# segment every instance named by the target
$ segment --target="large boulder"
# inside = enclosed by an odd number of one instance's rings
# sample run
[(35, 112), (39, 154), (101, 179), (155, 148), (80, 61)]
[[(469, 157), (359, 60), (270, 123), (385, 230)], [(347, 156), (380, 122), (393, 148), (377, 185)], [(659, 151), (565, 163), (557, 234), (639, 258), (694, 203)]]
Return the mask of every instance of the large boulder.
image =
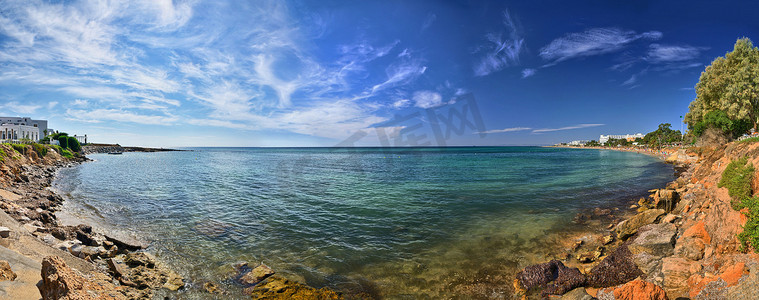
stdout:
[(125, 299), (127, 298), (117, 290), (117, 287), (110, 283), (107, 279), (102, 277), (86, 278), (76, 271), (69, 268), (61, 258), (57, 256), (50, 256), (43, 259), (41, 273), (42, 279), (42, 283), (37, 286), (44, 300), (82, 300), (97, 299), (102, 300)]
[(643, 274), (643, 273), (634, 262), (632, 258), (633, 256), (626, 244), (622, 244), (613, 252), (602, 260), (599, 264), (592, 268), (587, 277), (587, 285), (598, 288), (615, 286), (632, 280)]
[(674, 252), (674, 246), (676, 233), (676, 229), (675, 225), (668, 223), (664, 223), (660, 224), (651, 224), (644, 226), (639, 229), (639, 235), (627, 246), (633, 255), (637, 255), (644, 252), (655, 257), (659, 257), (659, 258), (672, 255)]
[(652, 283), (637, 279), (620, 286), (599, 290), (598, 294), (598, 298), (602, 300), (669, 300), (664, 290), (660, 287)]
[(674, 297), (687, 296), (690, 289), (688, 281), (691, 275), (700, 271), (702, 267), (701, 264), (681, 257), (666, 257), (661, 260), (662, 264), (661, 271), (663, 279), (663, 285), (670, 295)]
[(584, 286), (586, 277), (576, 268), (568, 268), (561, 262), (557, 260), (553, 260), (545, 263), (528, 266), (518, 273), (516, 277), (521, 288), (528, 291), (541, 289), (544, 295), (552, 294), (557, 295), (563, 294), (577, 287)]
[(650, 209), (642, 212), (625, 221), (618, 225), (616, 230), (617, 234), (620, 239), (625, 240), (633, 235), (637, 232), (640, 227), (653, 223), (662, 215), (666, 214), (666, 211), (662, 209)]

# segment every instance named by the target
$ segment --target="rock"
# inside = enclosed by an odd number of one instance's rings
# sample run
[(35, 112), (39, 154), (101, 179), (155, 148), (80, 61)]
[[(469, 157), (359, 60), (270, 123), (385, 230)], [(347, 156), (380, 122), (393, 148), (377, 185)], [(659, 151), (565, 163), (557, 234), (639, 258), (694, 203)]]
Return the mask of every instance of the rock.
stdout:
[(5, 238), (6, 238), (10, 237), (11, 231), (9, 228), (5, 227), (0, 227), (0, 237)]
[(34, 233), (39, 231), (43, 229), (42, 228), (38, 226), (28, 223), (23, 225), (24, 229), (25, 229), (30, 233)]
[(145, 266), (148, 268), (154, 268), (156, 263), (156, 259), (153, 255), (146, 252), (133, 252), (135, 253), (130, 253), (126, 255), (124, 261), (128, 266), (132, 267)]
[(543, 288), (543, 295), (550, 294), (558, 295), (563, 294), (577, 287), (584, 285), (585, 281), (585, 276), (576, 268), (567, 268), (564, 264), (557, 260), (553, 260), (545, 263), (528, 266), (518, 273), (516, 277), (521, 288), (529, 291), (536, 289)]
[(643, 274), (643, 273), (632, 260), (633, 256), (627, 246), (623, 244), (616, 249), (616, 250), (606, 257), (597, 265), (591, 269), (587, 276), (587, 286), (600, 288), (618, 285), (634, 279)]
[(184, 287), (184, 283), (183, 279), (184, 278), (172, 271), (167, 271), (166, 274), (166, 281), (162, 287), (172, 291), (176, 291), (179, 289)]
[(129, 268), (121, 259), (117, 258), (111, 258), (107, 260), (107, 262), (109, 268), (115, 276), (116, 278), (120, 278), (121, 277), (129, 274)]
[(677, 215), (671, 214), (667, 214), (662, 220), (661, 222), (664, 223), (673, 223), (678, 217)]
[(682, 237), (676, 244), (674, 251), (675, 255), (683, 257), (694, 261), (702, 259), (704, 257), (705, 245), (701, 239), (694, 238), (690, 237)]
[(205, 290), (209, 293), (216, 293), (218, 290), (218, 286), (215, 284), (211, 282), (206, 282), (203, 286), (204, 290)]
[(653, 203), (653, 207), (658, 209), (662, 209), (667, 212), (671, 212), (676, 206), (679, 199), (679, 195), (676, 191), (667, 189), (659, 189), (655, 194)]
[(325, 300), (340, 299), (344, 299), (341, 295), (330, 289), (326, 288), (317, 289), (277, 276), (271, 276), (256, 286), (245, 289), (246, 294), (250, 294), (253, 299), (320, 299)]
[(650, 209), (638, 214), (627, 220), (623, 222), (617, 226), (617, 235), (620, 239), (625, 240), (636, 233), (640, 227), (653, 223), (661, 216), (665, 214), (665, 211), (661, 209)]
[(691, 275), (699, 270), (700, 264), (680, 257), (666, 257), (662, 259), (662, 273), (664, 278), (663, 285), (669, 291), (671, 295), (687, 296), (690, 288), (688, 283), (688, 279)]
[(80, 256), (86, 257), (95, 258), (103, 255), (107, 252), (105, 248), (101, 246), (96, 247), (90, 246), (83, 246), (80, 252)]
[(637, 279), (620, 286), (599, 290), (598, 295), (599, 299), (630, 300), (669, 300), (664, 290), (660, 287), (652, 283)]
[(52, 245), (54, 245), (58, 243), (60, 241), (54, 237), (54, 236), (50, 234), (46, 234), (41, 236), (40, 235), (40, 239), (47, 244)]
[(750, 299), (756, 297), (759, 290), (759, 267), (755, 266), (750, 270), (750, 273), (742, 278), (740, 280), (738, 284), (732, 287), (728, 288), (727, 293), (727, 299)]
[(605, 245), (607, 245), (613, 242), (614, 240), (614, 236), (611, 234), (603, 236), (602, 240), (602, 244)]
[(71, 248), (76, 245), (81, 245), (81, 242), (77, 240), (68, 240), (70, 241), (65, 241), (57, 244), (52, 247), (65, 251), (70, 251)]
[(660, 224), (652, 224), (644, 226), (639, 229), (640, 233), (628, 246), (628, 247), (633, 256), (644, 252), (655, 257), (671, 256), (674, 252), (674, 245), (676, 232), (676, 228), (673, 224), (667, 223), (662, 223)]
[(591, 300), (595, 299), (595, 298), (588, 294), (584, 287), (580, 287), (570, 291), (563, 295), (560, 299), (565, 300)]
[(41, 272), (42, 280), (38, 287), (43, 300), (101, 299), (105, 300), (118, 299), (126, 299), (126, 297), (118, 291), (116, 287), (107, 280), (100, 278), (89, 279), (84, 277), (76, 271), (69, 268), (60, 257), (54, 256), (50, 256), (43, 259)]
[(81, 244), (72, 244), (68, 250), (72, 255), (73, 255), (77, 257), (81, 257), (81, 253), (84, 247), (86, 247)]
[(115, 233), (110, 233), (105, 235), (105, 239), (115, 245), (120, 249), (131, 251), (137, 251), (146, 248), (145, 244), (133, 238), (127, 236), (123, 234)]
[(4, 260), (0, 260), (0, 281), (14, 281), (17, 277), (17, 276), (12, 270), (9, 263), (8, 262)]
[(239, 280), (242, 284), (248, 286), (252, 286), (257, 284), (275, 273), (272, 269), (265, 265), (262, 264), (248, 272), (242, 275)]

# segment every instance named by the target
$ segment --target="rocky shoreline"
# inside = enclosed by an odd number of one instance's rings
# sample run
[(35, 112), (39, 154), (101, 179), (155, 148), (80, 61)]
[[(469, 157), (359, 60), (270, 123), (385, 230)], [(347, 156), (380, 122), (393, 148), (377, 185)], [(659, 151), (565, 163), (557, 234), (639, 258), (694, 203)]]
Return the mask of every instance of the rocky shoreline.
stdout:
[(161, 152), (184, 151), (188, 150), (183, 150), (164, 148), (133, 147), (127, 146), (122, 146), (118, 144), (88, 144), (82, 147), (82, 151), (81, 151), (83, 155), (98, 153), (113, 153), (136, 152)]
[[(746, 144), (732, 143), (715, 149), (695, 149), (698, 153), (680, 150), (667, 153), (666, 162), (675, 164), (677, 178), (664, 188), (650, 190), (650, 196), (641, 199), (629, 208), (635, 211), (620, 222), (611, 221), (604, 231), (592, 233), (566, 241), (566, 249), (549, 262), (528, 266), (518, 273), (514, 284), (518, 297), (530, 299), (552, 298), (571, 299), (754, 299), (753, 290), (759, 287), (759, 256), (753, 252), (742, 252), (737, 237), (747, 219), (740, 211), (733, 210), (727, 189), (718, 187), (722, 172), (732, 159), (746, 157), (755, 164), (759, 162), (759, 144)], [(579, 216), (580, 221), (593, 217), (592, 213)], [(595, 211), (597, 215), (610, 214), (605, 211)], [(759, 187), (759, 182), (752, 182), (752, 186)]]
[[(195, 283), (186, 280), (145, 250), (146, 246), (141, 242), (114, 232), (105, 233), (88, 225), (80, 224), (75, 226), (63, 225), (56, 215), (64, 200), (50, 188), (58, 170), (88, 161), (85, 156), (79, 155), (67, 159), (51, 148), (43, 155), (38, 154), (31, 145), (19, 152), (9, 145), (0, 145), (0, 247), (0, 298), (25, 299), (147, 299), (157, 298), (172, 299), (179, 296), (176, 292), (190, 288), (199, 290), (211, 297), (221, 297), (225, 294), (238, 292), (225, 290), (214, 282)], [(249, 268), (247, 263), (239, 263), (227, 278), (221, 278), (219, 282), (232, 280), (248, 297), (271, 299), (344, 299), (345, 295), (326, 288), (317, 289), (282, 277), (263, 264)], [(88, 146), (88, 153), (107, 153), (112, 151), (139, 152), (178, 151), (174, 150), (106, 145)], [(362, 295), (350, 295), (354, 299), (363, 299)]]

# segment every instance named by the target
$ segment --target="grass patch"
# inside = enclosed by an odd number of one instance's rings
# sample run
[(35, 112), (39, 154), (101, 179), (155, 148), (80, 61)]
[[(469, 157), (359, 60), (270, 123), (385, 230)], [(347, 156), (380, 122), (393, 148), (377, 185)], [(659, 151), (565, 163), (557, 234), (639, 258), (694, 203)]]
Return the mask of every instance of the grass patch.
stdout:
[(74, 157), (71, 151), (64, 149), (62, 149), (61, 152), (60, 152), (62, 156), (68, 158), (72, 158)]
[(45, 157), (48, 151), (48, 148), (43, 145), (35, 143), (31, 145), (33, 146), (33, 148), (35, 151), (39, 156), (40, 157)]
[(10, 144), (11, 146), (15, 151), (16, 152), (20, 154), (24, 154), (26, 150), (26, 146), (23, 144)]
[(743, 140), (737, 142), (740, 143), (750, 143), (759, 142), (759, 137), (750, 137), (752, 138), (747, 138)]
[(755, 169), (754, 169), (753, 165), (747, 162), (747, 158), (742, 158), (731, 161), (723, 172), (718, 187), (726, 187), (728, 190), (731, 197), (731, 204), (734, 209), (739, 210), (745, 207), (744, 201), (748, 201), (752, 196), (751, 183)]

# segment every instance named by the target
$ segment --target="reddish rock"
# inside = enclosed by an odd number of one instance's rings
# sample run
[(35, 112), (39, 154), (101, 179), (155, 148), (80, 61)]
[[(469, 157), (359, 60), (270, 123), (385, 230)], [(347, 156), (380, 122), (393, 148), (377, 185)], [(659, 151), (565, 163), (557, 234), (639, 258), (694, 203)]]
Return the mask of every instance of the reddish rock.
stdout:
[(126, 299), (124, 295), (119, 292), (116, 287), (105, 278), (86, 278), (76, 271), (69, 268), (61, 258), (56, 256), (50, 256), (43, 259), (41, 273), (42, 279), (42, 283), (38, 285), (43, 300), (77, 300), (100, 299), (104, 300), (119, 299)]
[(664, 280), (663, 285), (670, 295), (674, 297), (687, 296), (690, 289), (688, 280), (692, 273), (698, 272), (700, 269), (700, 264), (680, 257), (666, 257), (662, 259), (662, 273), (664, 276)]
[(711, 237), (706, 230), (705, 225), (703, 220), (696, 223), (696, 224), (688, 228), (683, 232), (682, 237), (689, 237), (701, 239), (705, 244), (711, 244)]
[[(604, 289), (598, 292), (598, 298), (601, 299), (630, 300), (667, 300), (669, 299), (663, 289), (655, 284), (638, 279), (617, 287)], [(613, 295), (613, 298), (609, 297)]]

